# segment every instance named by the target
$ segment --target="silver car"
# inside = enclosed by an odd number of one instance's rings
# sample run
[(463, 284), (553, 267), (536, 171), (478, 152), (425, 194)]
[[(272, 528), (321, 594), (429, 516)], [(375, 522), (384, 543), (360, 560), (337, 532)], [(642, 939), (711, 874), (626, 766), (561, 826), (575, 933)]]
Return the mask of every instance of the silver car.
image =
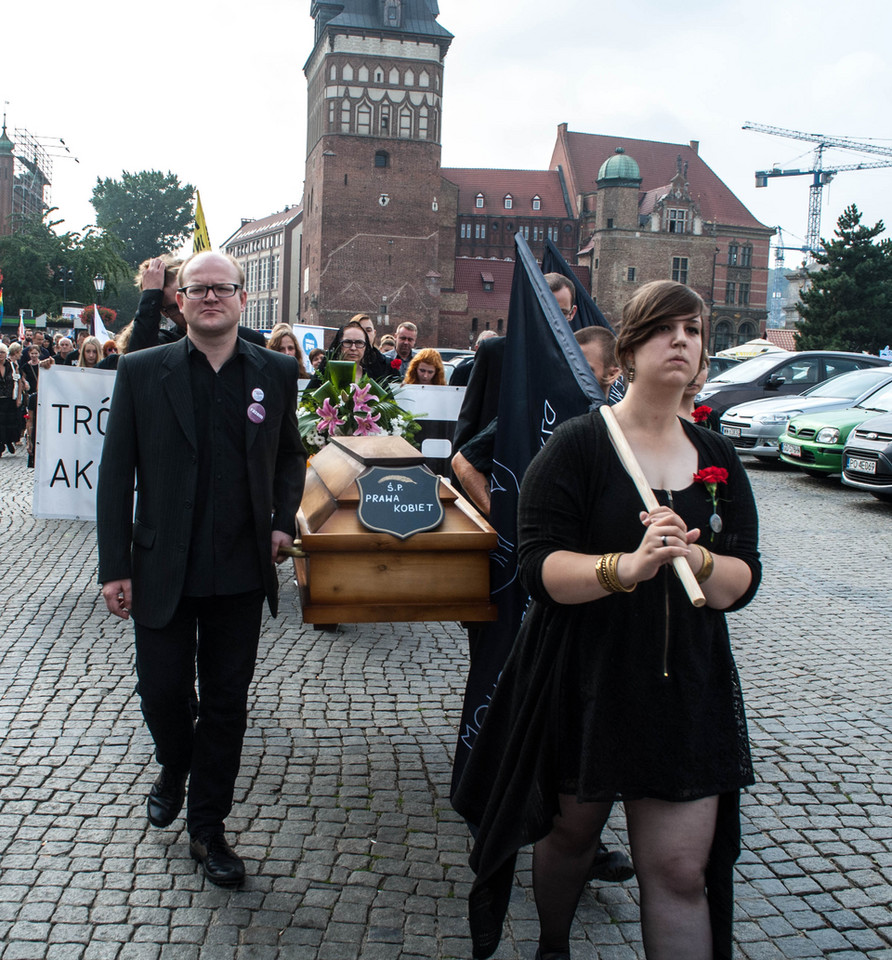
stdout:
[(730, 439), (740, 453), (752, 454), (761, 460), (778, 459), (778, 439), (791, 418), (803, 413), (812, 414), (851, 407), (876, 388), (892, 381), (892, 367), (872, 367), (842, 374), (825, 381), (798, 395), (787, 395), (751, 401), (729, 408), (721, 417), (721, 433)]

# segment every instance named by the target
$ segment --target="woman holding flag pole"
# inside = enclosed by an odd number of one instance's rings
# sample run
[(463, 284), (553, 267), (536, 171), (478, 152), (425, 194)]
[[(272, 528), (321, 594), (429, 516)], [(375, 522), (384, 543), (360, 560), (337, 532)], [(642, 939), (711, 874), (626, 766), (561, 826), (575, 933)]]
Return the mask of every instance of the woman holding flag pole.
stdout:
[(540, 922), (538, 960), (568, 960), (570, 929), (611, 803), (623, 800), (641, 896), (641, 923), (646, 954), (649, 960), (731, 958), (732, 869), (739, 850), (739, 790), (754, 782), (742, 699), (724, 615), (752, 600), (760, 579), (756, 510), (747, 477), (730, 442), (676, 417), (682, 393), (704, 362), (703, 301), (694, 291), (673, 281), (658, 281), (642, 286), (625, 308), (616, 350), (628, 386), (624, 399), (603, 416), (597, 411), (562, 424), (530, 466), (522, 484), (518, 527), (521, 576), (533, 599), (496, 689), (453, 802), (460, 814), (480, 826), (470, 860), (477, 877), (470, 894), (469, 915), (476, 959), (490, 956), (499, 944), (518, 848), (533, 842), (533, 886)]

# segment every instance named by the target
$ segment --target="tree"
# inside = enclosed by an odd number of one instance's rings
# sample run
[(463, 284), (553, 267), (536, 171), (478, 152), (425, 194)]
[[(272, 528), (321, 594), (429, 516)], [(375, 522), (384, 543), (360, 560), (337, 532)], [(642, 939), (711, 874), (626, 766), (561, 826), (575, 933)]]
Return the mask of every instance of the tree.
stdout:
[(181, 185), (177, 176), (170, 172), (166, 174), (152, 170), (132, 174), (124, 170), (120, 180), (98, 178), (92, 194), (91, 202), (96, 212), (96, 224), (114, 233), (123, 243), (123, 258), (134, 268), (147, 258), (176, 250), (191, 234), (194, 224), (192, 202), (194, 187), (190, 184)]
[[(55, 229), (62, 221), (50, 221), (53, 208), (40, 217), (22, 218), (16, 225), (15, 233), (0, 238), (0, 268), (4, 275), (5, 312), (12, 317), (21, 309), (32, 309), (36, 313), (60, 314), (63, 298), (91, 304), (96, 297), (92, 279), (98, 273), (106, 278), (109, 292), (113, 294), (122, 280), (129, 277), (130, 270), (119, 254), (120, 240), (94, 226), (81, 233), (75, 232), (57, 233)], [(65, 290), (59, 280), (59, 267), (71, 272), (71, 282)]]
[(808, 272), (809, 284), (801, 293), (797, 309), (801, 316), (799, 349), (832, 349), (876, 353), (892, 341), (892, 239), (876, 240), (885, 230), (882, 220), (869, 229), (861, 224), (861, 212), (851, 204), (838, 219), (835, 239), (823, 242), (825, 249), (814, 258), (823, 269)]

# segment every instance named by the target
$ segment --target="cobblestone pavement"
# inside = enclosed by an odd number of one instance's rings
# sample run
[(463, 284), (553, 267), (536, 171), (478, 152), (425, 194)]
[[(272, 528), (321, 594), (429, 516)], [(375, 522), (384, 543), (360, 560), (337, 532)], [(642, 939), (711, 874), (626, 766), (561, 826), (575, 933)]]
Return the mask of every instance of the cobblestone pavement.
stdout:
[[(451, 755), (466, 665), (464, 636), (457, 623), (347, 625), (332, 633), (303, 628), (293, 588), (283, 569), (283, 617), (265, 623), (230, 834), (251, 875), (244, 891), (223, 891), (205, 882), (190, 859), (182, 819), (166, 831), (147, 827), (143, 803), (155, 767), (134, 694), (130, 626), (106, 616), (96, 584), (92, 523), (32, 519), (25, 457), (0, 458), (0, 644), (0, 959), (5, 960), (354, 960), (469, 958), (466, 916), (468, 834), (447, 803)], [(759, 782), (744, 798), (744, 845), (737, 887), (737, 957), (750, 959), (825, 957), (892, 958), (892, 771), (890, 535), (892, 508), (860, 493), (781, 470), (747, 464), (760, 503), (766, 576), (759, 601), (730, 618), (747, 700)], [(637, 917), (637, 887), (592, 884), (584, 894), (574, 931), (573, 960), (624, 960), (643, 956)], [(530, 890), (530, 857), (523, 854), (503, 943), (496, 957), (532, 959), (537, 928)], [(622, 812), (614, 811), (611, 840), (624, 841)]]

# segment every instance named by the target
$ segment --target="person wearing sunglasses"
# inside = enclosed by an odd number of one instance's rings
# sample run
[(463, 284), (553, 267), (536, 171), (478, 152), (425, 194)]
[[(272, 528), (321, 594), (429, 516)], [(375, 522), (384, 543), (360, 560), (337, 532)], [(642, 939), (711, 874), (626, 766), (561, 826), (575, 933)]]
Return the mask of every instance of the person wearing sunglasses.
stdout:
[[(167, 253), (144, 261), (139, 266), (135, 281), (136, 285), (142, 292), (127, 349), (129, 353), (162, 344), (178, 342), (186, 335), (186, 321), (177, 303), (177, 273), (183, 261)], [(266, 347), (266, 340), (259, 331), (239, 325), (238, 336), (261, 347)], [(162, 316), (173, 324), (172, 328), (161, 329)]]

